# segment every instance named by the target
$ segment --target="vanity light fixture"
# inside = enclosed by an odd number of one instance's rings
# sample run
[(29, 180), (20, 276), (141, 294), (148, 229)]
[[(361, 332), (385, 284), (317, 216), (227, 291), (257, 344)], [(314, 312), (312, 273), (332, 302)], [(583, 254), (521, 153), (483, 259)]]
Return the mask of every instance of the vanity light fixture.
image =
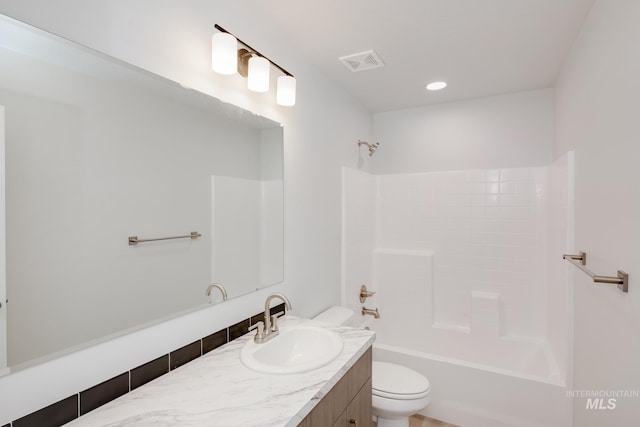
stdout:
[(447, 87), (447, 83), (443, 81), (435, 81), (437, 82), (433, 82), (426, 85), (426, 89), (430, 91), (437, 91), (443, 89)]
[[(242, 76), (247, 78), (247, 89), (257, 92), (269, 92), (270, 76), (270, 66), (272, 65), (284, 74), (277, 79), (276, 101), (278, 105), (287, 106), (295, 106), (296, 94), (296, 81), (294, 76), (283, 68), (220, 26), (216, 24), (215, 28), (220, 32), (212, 35), (212, 69), (218, 73), (228, 75), (238, 73)], [(238, 50), (238, 44), (244, 46)]]

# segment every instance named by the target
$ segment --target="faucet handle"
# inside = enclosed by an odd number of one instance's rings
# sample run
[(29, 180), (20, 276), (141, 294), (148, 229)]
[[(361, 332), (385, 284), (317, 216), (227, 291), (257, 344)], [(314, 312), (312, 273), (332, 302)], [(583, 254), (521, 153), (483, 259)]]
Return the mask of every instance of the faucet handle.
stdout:
[(286, 313), (283, 311), (280, 312), (272, 315), (271, 316), (271, 332), (278, 332), (279, 330), (277, 319)]
[(360, 289), (359, 297), (360, 303), (364, 303), (366, 299), (373, 296), (376, 292), (374, 291), (368, 291), (367, 287), (363, 284)]
[(258, 342), (260, 341), (261, 342), (265, 337), (264, 324), (261, 320), (254, 325), (250, 327), (249, 326), (249, 331), (251, 331), (257, 328), (257, 330), (256, 334), (254, 338), (254, 341)]

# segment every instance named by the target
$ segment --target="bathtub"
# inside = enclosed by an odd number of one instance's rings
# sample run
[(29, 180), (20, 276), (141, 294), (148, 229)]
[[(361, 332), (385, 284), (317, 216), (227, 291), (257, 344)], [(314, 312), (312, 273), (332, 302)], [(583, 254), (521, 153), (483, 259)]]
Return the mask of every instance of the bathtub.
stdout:
[[(432, 384), (432, 401), (422, 414), (461, 426), (518, 426), (566, 427), (572, 425), (572, 401), (566, 395), (566, 364), (552, 349), (543, 332), (531, 333), (550, 321), (525, 310), (526, 303), (536, 308), (535, 300), (517, 299), (523, 306), (517, 310), (518, 319), (509, 315), (516, 291), (506, 286), (493, 289), (470, 280), (459, 294), (461, 305), (447, 305), (436, 287), (436, 269), (443, 266), (435, 252), (385, 249), (376, 249), (373, 253), (373, 275), (371, 288), (377, 293), (365, 302), (368, 308), (379, 308), (380, 319), (366, 319), (377, 334), (374, 350), (374, 359), (403, 365), (422, 373)], [(449, 287), (442, 283), (439, 290), (446, 291)]]
[[(558, 371), (552, 352), (546, 342), (513, 337), (496, 337), (478, 336), (455, 330), (414, 323), (400, 329), (391, 327), (391, 321), (385, 315), (375, 320), (369, 316), (363, 316), (353, 307), (331, 307), (313, 319), (321, 323), (338, 324), (359, 328), (365, 328), (376, 331), (376, 340), (373, 347), (373, 360), (399, 364), (419, 372), (429, 379), (431, 386), (431, 404), (422, 411), (422, 415), (466, 427), (563, 427), (572, 425), (572, 401), (567, 396), (564, 380)], [(420, 334), (429, 339), (416, 339)]]
[[(429, 379), (432, 389), (432, 403), (420, 413), (425, 416), (445, 421), (459, 426), (472, 427), (500, 427), (505, 426), (530, 427), (563, 427), (572, 425), (572, 412), (571, 399), (567, 398), (565, 384), (555, 369), (553, 357), (545, 343), (505, 338), (486, 339), (454, 331), (432, 329), (428, 346), (433, 349), (438, 349), (437, 353), (427, 351), (417, 341), (404, 343), (390, 343), (393, 339), (379, 333), (374, 344), (374, 360), (396, 363), (418, 371)], [(374, 321), (370, 329), (376, 330)]]

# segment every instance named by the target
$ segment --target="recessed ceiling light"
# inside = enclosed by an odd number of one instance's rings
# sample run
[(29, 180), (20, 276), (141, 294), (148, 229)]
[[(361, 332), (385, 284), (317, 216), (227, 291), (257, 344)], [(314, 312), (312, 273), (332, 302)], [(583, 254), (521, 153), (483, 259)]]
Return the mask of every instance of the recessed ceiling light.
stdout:
[(437, 81), (439, 82), (435, 82), (429, 83), (426, 87), (426, 89), (431, 91), (435, 91), (443, 89), (447, 86), (447, 83), (442, 81)]

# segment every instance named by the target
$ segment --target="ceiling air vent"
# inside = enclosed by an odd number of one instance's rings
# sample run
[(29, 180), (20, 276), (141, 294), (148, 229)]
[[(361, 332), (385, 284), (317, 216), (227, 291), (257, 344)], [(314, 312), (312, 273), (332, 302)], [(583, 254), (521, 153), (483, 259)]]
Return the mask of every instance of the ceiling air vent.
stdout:
[(375, 51), (370, 50), (364, 52), (340, 57), (339, 59), (350, 71), (355, 72), (365, 71), (371, 69), (380, 68), (384, 66), (383, 62)]

